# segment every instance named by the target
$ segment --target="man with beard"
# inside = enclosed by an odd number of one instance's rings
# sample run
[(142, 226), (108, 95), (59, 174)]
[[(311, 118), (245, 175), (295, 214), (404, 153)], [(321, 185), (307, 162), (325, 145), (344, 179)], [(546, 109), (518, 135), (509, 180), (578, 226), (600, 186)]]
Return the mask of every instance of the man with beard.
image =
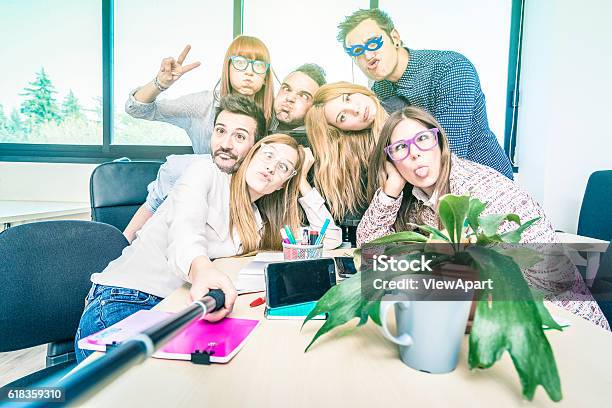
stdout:
[(325, 72), (321, 67), (313, 63), (306, 63), (297, 68), (285, 77), (277, 94), (274, 103), (274, 115), (269, 129), (269, 133), (289, 133), (293, 135), (305, 135), (304, 118), (307, 112), (313, 104), (313, 96), (320, 87), (326, 83)]
[[(250, 99), (241, 95), (227, 95), (221, 99), (219, 108), (216, 113), (211, 143), (212, 158), (214, 162), (221, 171), (232, 174), (237, 170), (241, 162), (253, 145), (265, 135), (265, 120), (262, 110)], [(186, 155), (173, 155), (169, 156), (158, 172), (157, 179), (149, 184), (146, 202), (139, 208), (123, 233), (131, 244), (137, 233), (163, 202), (176, 182), (187, 168), (195, 161), (209, 155), (205, 154), (188, 154)]]

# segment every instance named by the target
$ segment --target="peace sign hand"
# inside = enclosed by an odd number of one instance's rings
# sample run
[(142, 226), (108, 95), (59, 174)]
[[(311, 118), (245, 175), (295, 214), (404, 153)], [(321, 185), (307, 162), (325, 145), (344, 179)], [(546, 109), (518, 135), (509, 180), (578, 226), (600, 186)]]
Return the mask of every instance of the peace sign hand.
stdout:
[(184, 61), (192, 46), (187, 45), (176, 60), (172, 57), (164, 58), (161, 63), (160, 69), (157, 75), (157, 80), (162, 87), (168, 88), (185, 73), (186, 73), (201, 65), (200, 61), (182, 66)]

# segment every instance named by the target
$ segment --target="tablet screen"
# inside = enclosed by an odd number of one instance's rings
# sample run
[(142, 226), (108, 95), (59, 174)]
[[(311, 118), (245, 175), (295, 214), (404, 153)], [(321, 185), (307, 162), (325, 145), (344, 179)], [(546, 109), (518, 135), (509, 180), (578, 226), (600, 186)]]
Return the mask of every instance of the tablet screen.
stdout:
[(316, 260), (300, 261), (277, 263), (269, 264), (266, 268), (266, 277), (267, 303), (268, 307), (278, 307), (319, 300), (322, 295), (336, 283), (335, 276), (335, 265), (333, 259), (318, 259)]

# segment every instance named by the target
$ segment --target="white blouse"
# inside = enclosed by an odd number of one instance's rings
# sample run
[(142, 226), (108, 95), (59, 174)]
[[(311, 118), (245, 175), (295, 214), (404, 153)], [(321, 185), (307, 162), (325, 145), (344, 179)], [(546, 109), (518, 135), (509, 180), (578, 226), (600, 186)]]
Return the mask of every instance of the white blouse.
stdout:
[[(211, 259), (233, 256), (242, 253), (242, 246), (235, 229), (230, 236), (229, 228), (230, 196), (230, 184), (231, 176), (220, 171), (209, 156), (203, 156), (200, 160), (195, 161), (180, 178), (164, 202), (138, 233), (132, 244), (124, 249), (121, 256), (112, 262), (100, 273), (94, 273), (91, 277), (91, 281), (97, 284), (135, 289), (161, 297), (165, 297), (185, 282), (190, 282), (188, 277), (192, 260), (198, 256), (206, 256)], [(327, 217), (331, 220), (324, 241), (324, 248), (335, 248), (341, 244), (341, 229), (333, 223), (333, 219), (319, 193), (314, 188), (309, 194), (299, 199), (311, 226), (319, 230)], [(263, 228), (262, 218), (257, 206), (253, 204), (253, 215), (259, 230)]]

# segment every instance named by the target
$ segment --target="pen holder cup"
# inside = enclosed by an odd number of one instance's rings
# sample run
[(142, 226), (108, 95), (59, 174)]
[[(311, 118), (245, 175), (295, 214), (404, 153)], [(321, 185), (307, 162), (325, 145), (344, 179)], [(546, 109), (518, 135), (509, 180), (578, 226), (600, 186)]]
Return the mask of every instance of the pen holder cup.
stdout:
[(300, 260), (315, 259), (322, 258), (323, 252), (323, 244), (315, 245), (307, 245), (289, 244), (283, 243), (283, 252), (285, 260)]

